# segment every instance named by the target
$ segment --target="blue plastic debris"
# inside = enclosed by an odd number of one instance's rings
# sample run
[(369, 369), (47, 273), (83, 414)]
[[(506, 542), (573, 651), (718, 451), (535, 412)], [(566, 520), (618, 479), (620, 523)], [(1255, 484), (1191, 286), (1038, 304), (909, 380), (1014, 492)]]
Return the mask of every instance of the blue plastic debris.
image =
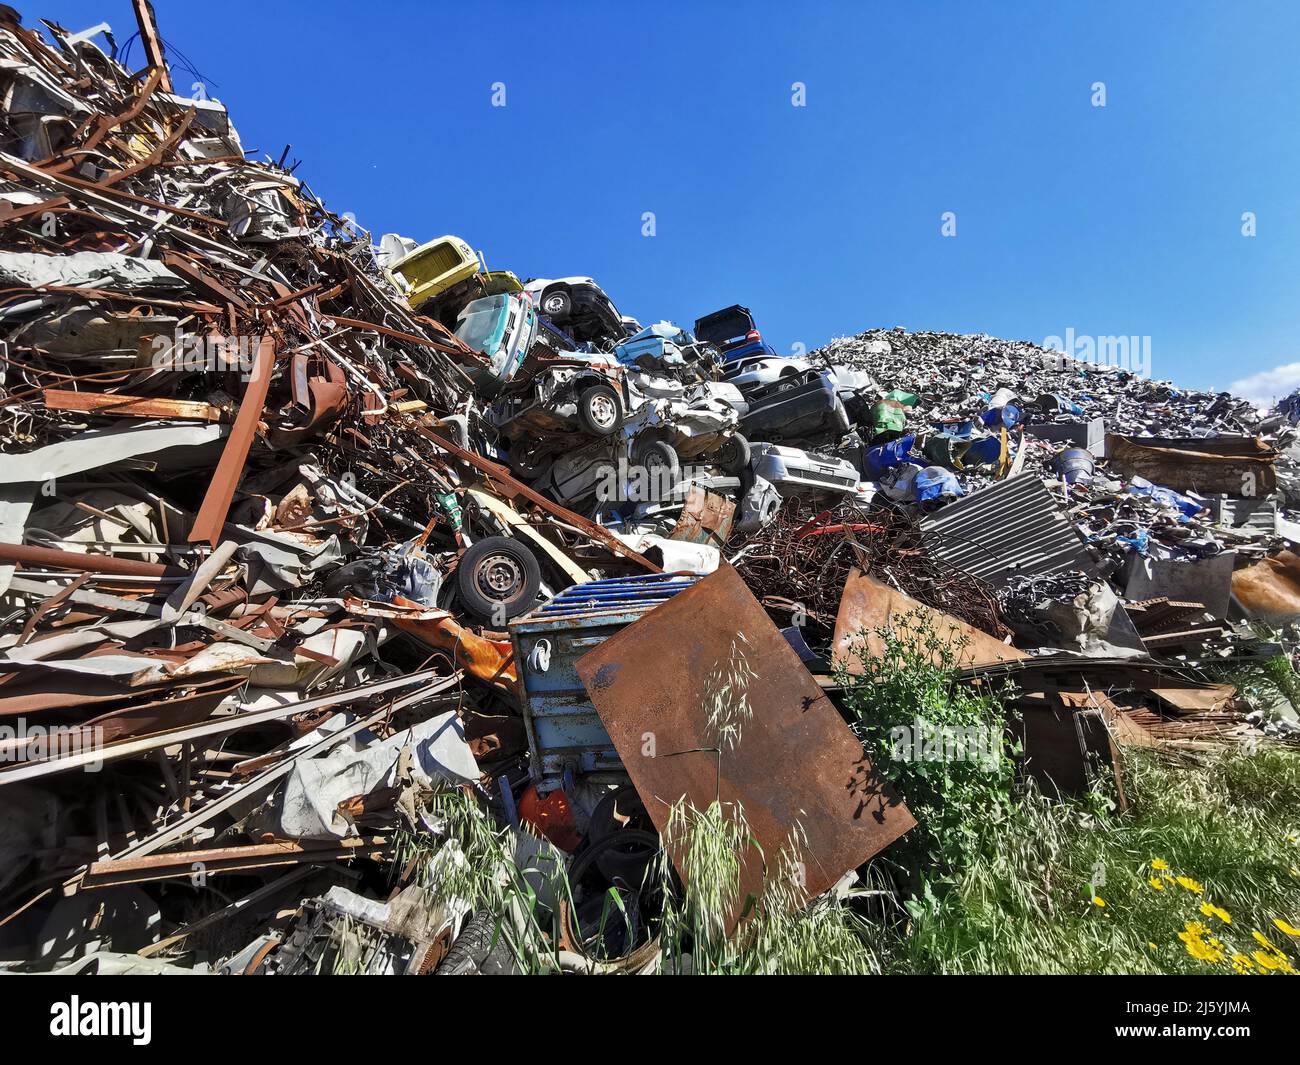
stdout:
[(1183, 516), (1179, 521), (1185, 521), (1195, 515), (1203, 509), (1204, 505), (1167, 487), (1159, 486), (1139, 476), (1133, 476), (1127, 489), (1130, 494), (1145, 496), (1155, 499), (1159, 503), (1172, 507), (1180, 511)]
[(944, 496), (958, 497), (964, 494), (962, 488), (955, 475), (950, 471), (939, 466), (929, 466), (917, 473), (913, 482), (916, 496), (918, 502), (928, 502)]
[(915, 441), (915, 434), (908, 434), (889, 442), (869, 449), (864, 457), (863, 474), (869, 480), (877, 480), (884, 471), (896, 467), (906, 460)]

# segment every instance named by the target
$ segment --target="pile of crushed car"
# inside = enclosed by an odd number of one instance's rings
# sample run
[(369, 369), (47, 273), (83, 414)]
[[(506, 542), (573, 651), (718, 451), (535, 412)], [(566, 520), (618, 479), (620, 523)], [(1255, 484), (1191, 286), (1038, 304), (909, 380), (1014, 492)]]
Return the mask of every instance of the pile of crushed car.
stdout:
[[(456, 237), (379, 239), (326, 209), (286, 159), (250, 160), (223, 105), (176, 94), (148, 5), (137, 5), (147, 66), (128, 70), (110, 28), (28, 27), (0, 6), (0, 796), (0, 966), (13, 971), (303, 973), (331, 968), (398, 973), (507, 972), (521, 963), (457, 873), (467, 861), (454, 804), (467, 804), (491, 826), (501, 875), (530, 881), (532, 945), (553, 969), (649, 973), (659, 966), (649, 879), (676, 804), (739, 806), (768, 855), (789, 844), (789, 811), (817, 811), (799, 835), (809, 874), (792, 905), (838, 890), (915, 824), (840, 711), (859, 643), (906, 615), (932, 616), (959, 648), (958, 683), (1009, 686), (1025, 773), (1063, 794), (1083, 790), (1098, 764), (1114, 768), (1125, 745), (1294, 742), (1295, 707), (1252, 703), (1207, 667), (1279, 654), (1271, 637), (1300, 618), (1300, 437), (1294, 403), (1266, 416), (1226, 394), (1197, 393), (1021, 342), (878, 329), (796, 358), (777, 354), (743, 305), (703, 314), (690, 329), (629, 319), (589, 276), (519, 280)], [(753, 724), (735, 744), (716, 735), (717, 705), (742, 677)], [(761, 892), (764, 868), (747, 858), (742, 884)], [(627, 919), (606, 921), (611, 890)], [(669, 846), (680, 884), (692, 872)]]

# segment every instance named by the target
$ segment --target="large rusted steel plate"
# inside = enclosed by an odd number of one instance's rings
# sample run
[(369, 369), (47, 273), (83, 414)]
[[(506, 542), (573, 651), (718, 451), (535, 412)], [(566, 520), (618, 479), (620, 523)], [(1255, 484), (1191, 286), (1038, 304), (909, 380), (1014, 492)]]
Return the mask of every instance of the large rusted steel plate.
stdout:
[[(670, 807), (685, 795), (701, 811), (717, 798), (740, 806), (768, 862), (773, 864), (797, 823), (807, 835), (800, 857), (804, 893), (815, 897), (916, 824), (900, 800), (886, 789), (855, 736), (733, 568), (725, 565), (578, 659), (578, 672), (637, 791), (660, 832), (664, 833)], [(698, 749), (719, 746), (707, 723), (711, 671), (730, 662), (736, 633), (743, 633), (746, 663), (756, 675), (747, 688), (752, 715), (743, 725), (738, 743), (722, 754), (720, 779), (716, 754)], [(742, 859), (741, 899), (762, 889), (762, 861), (751, 848)], [(674, 854), (679, 874), (689, 880), (689, 871)]]

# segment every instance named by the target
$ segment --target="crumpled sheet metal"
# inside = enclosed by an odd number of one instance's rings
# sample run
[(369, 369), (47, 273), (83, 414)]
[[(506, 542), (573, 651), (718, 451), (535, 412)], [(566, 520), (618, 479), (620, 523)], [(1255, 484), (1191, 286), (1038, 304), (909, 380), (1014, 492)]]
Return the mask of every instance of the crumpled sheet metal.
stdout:
[[(431, 788), (435, 780), (474, 784), (480, 774), (454, 710), (440, 715), (381, 740), (363, 733), (317, 757), (298, 759), (268, 809), (258, 811), (250, 819), (249, 830), (288, 839), (313, 840), (349, 838), (359, 834), (353, 821), (341, 814), (340, 806), (350, 799), (406, 784)], [(328, 722), (310, 739), (332, 732)], [(305, 735), (299, 742), (310, 741)]]
[(36, 289), (47, 285), (57, 285), (77, 288), (98, 288), (135, 294), (164, 293), (184, 288), (185, 281), (157, 261), (111, 252), (77, 252), (70, 255), (59, 255), (0, 251), (0, 285), (6, 288), (21, 287)]

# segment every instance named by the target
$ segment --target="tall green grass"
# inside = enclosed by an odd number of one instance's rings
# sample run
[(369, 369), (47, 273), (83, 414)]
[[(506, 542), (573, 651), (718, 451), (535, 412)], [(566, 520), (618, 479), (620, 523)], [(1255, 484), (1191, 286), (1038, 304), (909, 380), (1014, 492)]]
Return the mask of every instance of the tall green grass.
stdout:
[[(1270, 958), (1300, 968), (1300, 938), (1288, 935), (1273, 922), (1300, 925), (1300, 849), (1295, 828), (1300, 810), (1300, 755), (1272, 746), (1247, 754), (1229, 749), (1194, 764), (1171, 761), (1156, 751), (1129, 749), (1123, 771), (1134, 807), (1127, 813), (1090, 809), (1087, 803), (1057, 803), (1026, 794), (1009, 821), (985, 839), (976, 857), (956, 872), (948, 889), (917, 906), (910, 927), (896, 939), (887, 968), (899, 972), (956, 973), (1198, 973), (1273, 970)], [(1276, 952), (1255, 938), (1256, 931), (1277, 948)]]

